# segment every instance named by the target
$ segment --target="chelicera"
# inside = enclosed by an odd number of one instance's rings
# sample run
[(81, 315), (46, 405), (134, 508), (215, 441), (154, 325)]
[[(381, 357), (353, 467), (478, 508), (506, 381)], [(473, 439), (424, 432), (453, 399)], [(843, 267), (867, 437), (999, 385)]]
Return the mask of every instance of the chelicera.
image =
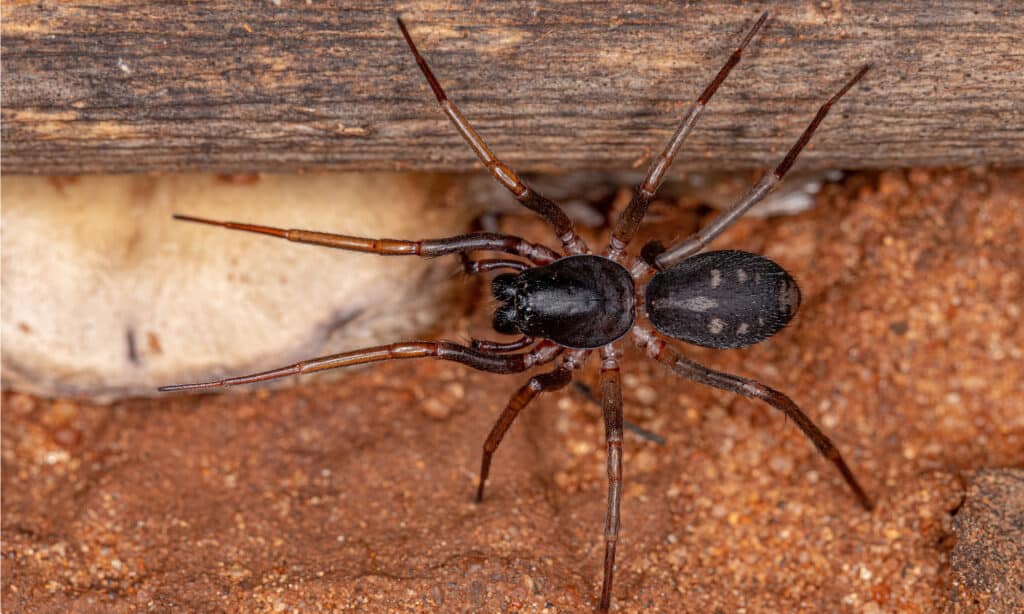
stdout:
[[(768, 18), (767, 12), (758, 19), (711, 82), (686, 111), (664, 151), (653, 161), (645, 178), (614, 226), (609, 243), (601, 255), (591, 253), (561, 208), (528, 187), (515, 172), (498, 159), (444, 91), (399, 18), (398, 25), (416, 61), (445, 113), (491, 174), (524, 205), (547, 220), (562, 245), (559, 252), (516, 236), (494, 233), (476, 233), (438, 239), (412, 240), (377, 239), (209, 220), (180, 215), (175, 218), (275, 236), (297, 242), (384, 255), (412, 255), (429, 258), (449, 254), (461, 255), (467, 273), (504, 271), (492, 280), (492, 293), (500, 303), (492, 316), (495, 331), (517, 337), (512, 341), (474, 340), (469, 346), (447, 341), (419, 341), (391, 344), (322, 357), (255, 374), (207, 382), (162, 387), (161, 391), (193, 390), (238, 385), (366, 363), (413, 358), (432, 358), (457, 362), (482, 371), (510, 374), (553, 363), (553, 368), (533, 376), (515, 392), (484, 442), (476, 500), (481, 501), (495, 451), (520, 412), (540, 393), (563, 389), (593, 351), (601, 355), (600, 395), (605, 424), (608, 484), (603, 581), (598, 609), (604, 613), (610, 607), (622, 488), (623, 411), (619, 370), (620, 346), (627, 336), (649, 356), (683, 378), (765, 402), (789, 417), (838, 470), (863, 508), (870, 510), (873, 504), (832, 442), (787, 395), (753, 380), (711, 369), (682, 356), (672, 339), (718, 349), (742, 348), (767, 339), (789, 324), (800, 305), (800, 291), (794, 279), (776, 263), (759, 255), (731, 250), (698, 253), (779, 184), (830, 109), (869, 70), (864, 65), (821, 108), (787, 154), (727, 210), (695, 234), (666, 247), (654, 241), (644, 246), (639, 257), (625, 253), (677, 152), (707, 104)], [(473, 256), (479, 252), (500, 252), (503, 258), (485, 260)]]

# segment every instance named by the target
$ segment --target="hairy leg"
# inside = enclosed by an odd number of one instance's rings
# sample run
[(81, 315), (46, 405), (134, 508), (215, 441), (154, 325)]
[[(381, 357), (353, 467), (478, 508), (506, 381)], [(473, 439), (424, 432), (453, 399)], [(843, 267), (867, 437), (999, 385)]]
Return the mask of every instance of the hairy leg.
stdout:
[(633, 333), (638, 345), (646, 350), (647, 354), (680, 376), (702, 384), (736, 393), (746, 397), (760, 399), (792, 419), (804, 434), (815, 446), (822, 455), (834, 464), (861, 505), (868, 511), (875, 506), (848, 466), (841, 454), (833, 443), (809, 417), (785, 394), (753, 380), (714, 370), (686, 358), (651, 331), (636, 325)]

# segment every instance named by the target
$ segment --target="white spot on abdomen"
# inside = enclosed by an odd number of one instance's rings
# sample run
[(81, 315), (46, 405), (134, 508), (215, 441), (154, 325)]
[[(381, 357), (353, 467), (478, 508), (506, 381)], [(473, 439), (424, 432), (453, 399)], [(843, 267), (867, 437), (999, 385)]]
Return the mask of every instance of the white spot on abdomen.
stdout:
[(705, 312), (718, 306), (718, 301), (704, 296), (698, 296), (686, 299), (682, 303), (682, 307), (690, 311), (697, 312)]
[(725, 322), (718, 318), (712, 318), (708, 325), (708, 329), (710, 333), (715, 335), (720, 334), (724, 330), (725, 326)]
[(746, 334), (749, 330), (749, 325), (745, 322), (741, 322), (737, 329), (737, 333), (738, 335), (742, 335)]
[(741, 269), (737, 269), (736, 274), (738, 282), (742, 284), (748, 279), (748, 275), (745, 270)]
[(721, 271), (717, 269), (712, 269), (710, 273), (711, 277), (711, 287), (716, 288), (721, 285), (722, 277)]

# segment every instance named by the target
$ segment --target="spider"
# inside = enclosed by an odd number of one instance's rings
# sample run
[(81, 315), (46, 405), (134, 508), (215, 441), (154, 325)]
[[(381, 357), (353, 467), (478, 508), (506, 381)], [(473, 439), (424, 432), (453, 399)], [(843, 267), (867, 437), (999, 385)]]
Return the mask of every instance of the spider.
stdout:
[[(418, 241), (367, 238), (174, 215), (176, 219), (265, 234), (297, 242), (382, 255), (412, 255), (429, 258), (450, 254), (460, 255), (467, 274), (503, 271), (491, 281), (491, 291), (500, 304), (493, 313), (493, 328), (500, 334), (518, 336), (513, 341), (473, 340), (468, 345), (445, 341), (416, 341), (390, 344), (321, 357), (264, 372), (207, 382), (165, 386), (161, 392), (232, 386), (372, 362), (417, 358), (433, 358), (461, 363), (478, 370), (502, 374), (520, 373), (537, 366), (555, 364), (551, 369), (533, 376), (514, 393), (484, 442), (476, 500), (482, 501), (494, 453), (518, 415), (540, 393), (565, 388), (593, 351), (600, 351), (600, 394), (605, 427), (608, 486), (604, 533), (605, 551), (599, 612), (610, 608), (622, 489), (623, 410), (619, 369), (620, 345), (627, 334), (649, 356), (682, 378), (763, 401), (788, 416), (835, 467), (866, 511), (874, 505), (830, 439), (787, 395), (753, 380), (708, 368), (683, 356), (670, 339), (718, 349), (742, 348), (765, 340), (785, 327), (797, 312), (801, 295), (795, 280), (778, 264), (762, 256), (735, 250), (699, 252), (780, 183), (833, 105), (865, 75), (871, 64), (862, 66), (820, 109), (785, 157), (721, 215), (691, 236), (665, 247), (656, 241), (644, 245), (638, 258), (625, 253), (680, 147), (709, 102), (768, 18), (768, 12), (762, 14), (701, 95), (689, 106), (664, 151), (652, 162), (646, 177), (613, 227), (611, 238), (602, 255), (592, 254), (562, 209), (527, 186), (512, 169), (499, 160), (445, 92), (399, 17), (397, 26), (443, 110), (492, 176), (526, 207), (540, 215), (551, 226), (563, 249), (559, 252), (516, 236), (485, 232)], [(504, 253), (499, 259), (474, 259), (471, 254), (483, 251)]]

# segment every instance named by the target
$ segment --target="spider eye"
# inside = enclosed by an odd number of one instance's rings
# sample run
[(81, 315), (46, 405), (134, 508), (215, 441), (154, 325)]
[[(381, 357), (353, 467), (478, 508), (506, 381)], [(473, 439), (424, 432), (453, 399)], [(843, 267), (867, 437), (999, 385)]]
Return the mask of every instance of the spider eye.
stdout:
[(504, 304), (495, 311), (492, 321), (493, 328), (499, 333), (509, 335), (518, 333), (518, 328), (514, 321), (516, 314), (515, 306), (511, 304)]
[(495, 298), (503, 302), (508, 302), (515, 296), (515, 281), (517, 276), (515, 274), (508, 273), (499, 275), (492, 280), (491, 287), (492, 293)]

